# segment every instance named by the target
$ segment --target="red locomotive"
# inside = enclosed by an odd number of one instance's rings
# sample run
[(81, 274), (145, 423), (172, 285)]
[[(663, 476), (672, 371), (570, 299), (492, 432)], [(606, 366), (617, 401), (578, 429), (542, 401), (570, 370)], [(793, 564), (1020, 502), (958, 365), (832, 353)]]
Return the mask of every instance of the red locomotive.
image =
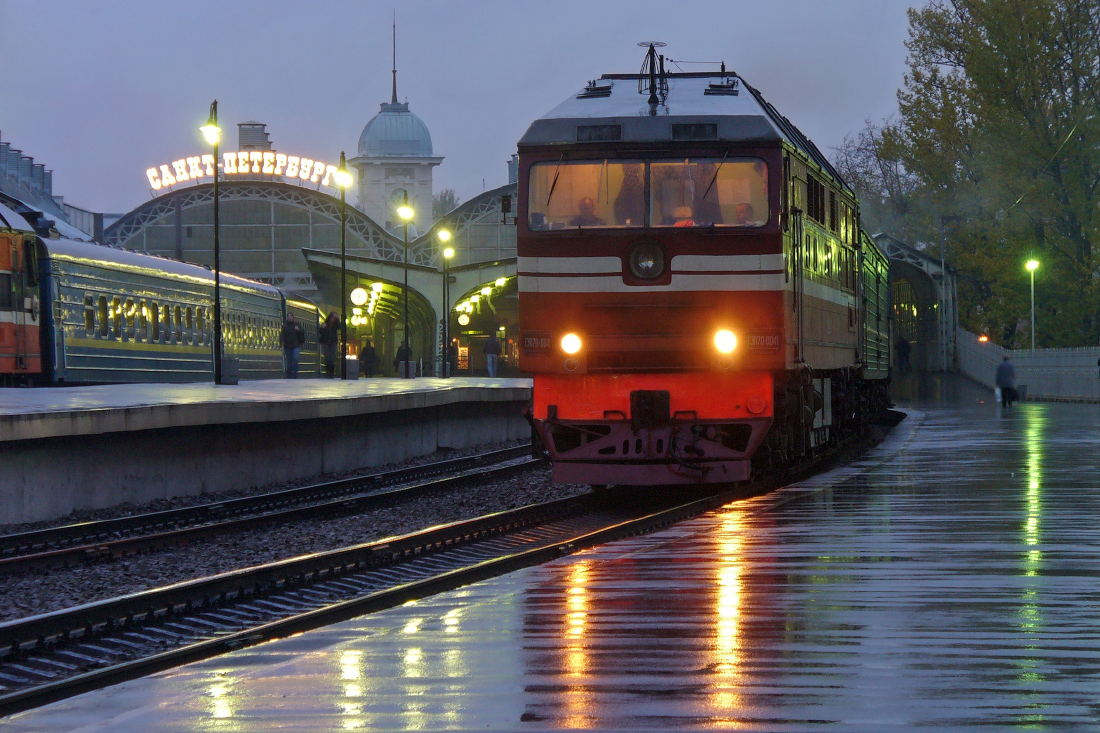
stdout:
[(652, 44), (640, 74), (606, 74), (532, 124), (520, 142), (518, 262), (522, 370), (535, 375), (531, 425), (553, 460), (555, 481), (595, 484), (652, 485), (741, 481), (758, 471), (779, 470), (862, 430), (874, 412), (886, 405), (889, 358), (887, 262), (870, 238), (860, 233), (857, 199), (817, 148), (734, 72), (668, 73)]

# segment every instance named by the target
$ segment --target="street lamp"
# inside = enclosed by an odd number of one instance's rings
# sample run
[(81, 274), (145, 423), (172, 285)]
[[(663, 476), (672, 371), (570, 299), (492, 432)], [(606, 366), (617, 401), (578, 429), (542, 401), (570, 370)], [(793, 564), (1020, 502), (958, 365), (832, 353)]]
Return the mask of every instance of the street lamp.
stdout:
[(408, 205), (407, 190), (403, 195), (403, 204), (397, 208), (397, 213), (403, 222), (404, 242), (404, 256), (403, 260), (404, 280), (404, 346), (405, 360), (402, 378), (409, 378), (409, 366), (412, 354), (410, 347), (409, 326), (408, 285), (408, 222), (414, 217), (414, 210)]
[(217, 118), (217, 101), (213, 100), (207, 124), (200, 128), (207, 142), (213, 146), (214, 171), (213, 194), (213, 229), (214, 281), (214, 338), (213, 351), (214, 381), (215, 385), (222, 385), (222, 340), (220, 290), (220, 274), (219, 179), (218, 171), (220, 131)]
[[(449, 378), (449, 349), (450, 345), (448, 333), (449, 319), (449, 280), (448, 267), (449, 261), (454, 255), (454, 250), (450, 246), (442, 250), (443, 293), (443, 304), (441, 376), (445, 378)], [(442, 228), (436, 235), (443, 245), (451, 239), (451, 232)]]
[(1034, 280), (1035, 272), (1041, 264), (1036, 259), (1029, 259), (1026, 264), (1026, 268), (1030, 274), (1031, 298), (1031, 350), (1035, 351), (1035, 299)]
[(345, 153), (341, 151), (340, 162), (335, 174), (335, 180), (340, 190), (341, 214), (340, 246), (341, 256), (341, 341), (340, 345), (341, 367), (341, 379), (347, 379), (347, 308), (346, 285), (346, 189), (351, 183), (351, 175), (346, 165)]

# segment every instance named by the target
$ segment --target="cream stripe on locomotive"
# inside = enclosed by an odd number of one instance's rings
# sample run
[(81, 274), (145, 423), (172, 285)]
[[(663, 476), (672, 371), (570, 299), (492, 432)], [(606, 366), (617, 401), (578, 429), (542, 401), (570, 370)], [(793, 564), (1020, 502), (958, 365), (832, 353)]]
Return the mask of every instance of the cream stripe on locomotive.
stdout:
[(673, 274), (670, 285), (651, 285), (635, 286), (626, 284), (621, 273), (602, 274), (585, 274), (572, 277), (525, 275), (519, 275), (519, 292), (524, 293), (632, 293), (714, 291), (775, 291), (784, 289), (784, 274)]
[[(780, 254), (762, 255), (678, 255), (673, 257), (670, 266), (673, 274), (694, 272), (743, 274), (761, 272), (782, 272), (784, 268), (784, 256)], [(617, 274), (622, 272), (622, 260), (618, 257), (518, 257), (518, 270), (521, 275), (552, 274)]]

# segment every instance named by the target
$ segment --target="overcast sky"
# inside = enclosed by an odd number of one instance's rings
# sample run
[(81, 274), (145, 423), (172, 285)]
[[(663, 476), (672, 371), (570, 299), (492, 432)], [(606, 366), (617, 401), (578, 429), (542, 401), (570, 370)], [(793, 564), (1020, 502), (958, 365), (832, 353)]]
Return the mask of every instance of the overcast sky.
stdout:
[(218, 98), (221, 124), (235, 143), (235, 123), (253, 119), (266, 123), (276, 150), (336, 162), (342, 149), (352, 158), (363, 126), (390, 97), (391, 17), (396, 7), (398, 28), (398, 93), (431, 130), (436, 155), (446, 156), (435, 172), (435, 191), (454, 187), (462, 200), (507, 182), (506, 162), (529, 123), (604, 72), (636, 72), (644, 54), (637, 41), (664, 40), (667, 57), (692, 61), (725, 61), (828, 153), (867, 118), (878, 119), (896, 112), (896, 92), (905, 71), (906, 8), (920, 0), (666, 0), (440, 1), (212, 0), (0, 0), (0, 20), (4, 49), (0, 63), (0, 137), (54, 170), (54, 191), (72, 204), (97, 211), (124, 212), (151, 198), (144, 171), (151, 166), (206, 151), (199, 132), (212, 99)]

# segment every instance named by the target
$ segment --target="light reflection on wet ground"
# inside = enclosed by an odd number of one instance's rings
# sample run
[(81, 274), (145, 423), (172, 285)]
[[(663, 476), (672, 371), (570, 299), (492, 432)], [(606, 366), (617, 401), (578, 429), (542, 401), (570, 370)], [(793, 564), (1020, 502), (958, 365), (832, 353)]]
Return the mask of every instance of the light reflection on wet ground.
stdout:
[(959, 379), (914, 381), (908, 392), (914, 413), (880, 451), (857, 467), (732, 506), (654, 535), (627, 540), (401, 608), (67, 701), (11, 721), (13, 730), (72, 730), (98, 719), (112, 730), (285, 730), (602, 729), (901, 730), (911, 728), (1020, 727), (1038, 729), (1100, 727), (1100, 495), (1097, 491), (1100, 406), (1028, 403), (1003, 411), (986, 392)]

